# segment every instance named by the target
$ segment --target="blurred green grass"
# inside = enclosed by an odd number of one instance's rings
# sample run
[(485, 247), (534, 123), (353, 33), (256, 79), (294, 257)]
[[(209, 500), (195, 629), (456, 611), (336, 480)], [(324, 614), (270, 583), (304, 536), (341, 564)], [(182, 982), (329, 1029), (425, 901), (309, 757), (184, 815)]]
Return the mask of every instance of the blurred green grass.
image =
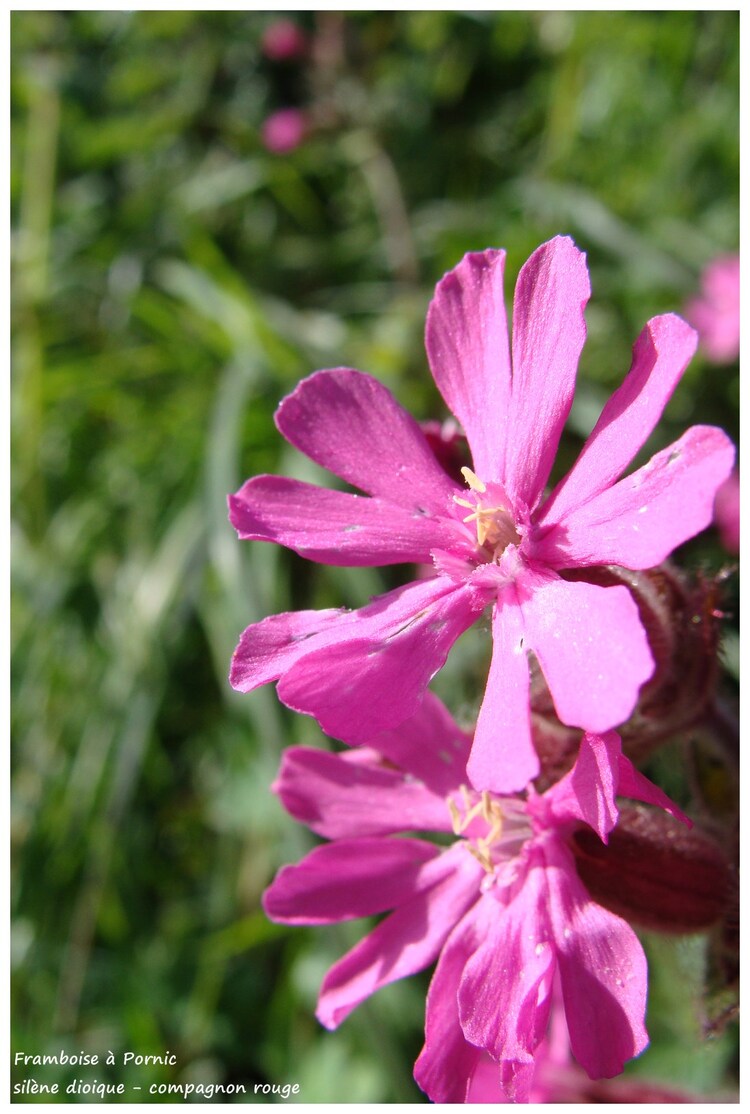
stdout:
[[(268, 62), (259, 45), (272, 13), (228, 12), (12, 12), (13, 380), (13, 1049), (36, 1053), (73, 1049), (177, 1053), (178, 1067), (143, 1069), (141, 1081), (300, 1082), (299, 1101), (420, 1101), (410, 1070), (420, 1047), (425, 978), (387, 988), (331, 1037), (311, 1016), (325, 967), (359, 936), (361, 926), (289, 931), (265, 923), (258, 899), (279, 864), (299, 857), (309, 843), (268, 792), (284, 744), (321, 741), (314, 723), (280, 707), (271, 688), (239, 698), (225, 681), (231, 652), (243, 626), (276, 609), (362, 602), (389, 581), (374, 570), (323, 570), (268, 547), (239, 544), (226, 520), (226, 494), (253, 472), (316, 473), (277, 436), (271, 417), (280, 397), (313, 368), (349, 364), (377, 374), (420, 419), (443, 414), (421, 347), (424, 314), (434, 282), (468, 250), (504, 245), (513, 276), (530, 251), (551, 234), (570, 232), (589, 255), (594, 293), (578, 394), (562, 459), (571, 459), (607, 393), (628, 368), (631, 343), (648, 317), (682, 306), (711, 257), (737, 247), (739, 16), (734, 12), (418, 12), (292, 13), (328, 49), (314, 65)], [(709, 1091), (731, 1085), (732, 1037), (701, 1043), (697, 1024), (662, 1025), (665, 1013), (694, 1018), (699, 989), (684, 975), (685, 949), (660, 941), (651, 1008), (659, 1038), (636, 1069)], [(721, 424), (737, 439), (738, 368), (712, 369), (698, 356), (658, 434), (664, 444), (695, 419)], [(314, 133), (290, 156), (271, 156), (260, 143), (261, 121), (275, 108), (314, 101), (318, 115)], [(470, 700), (471, 646), (442, 679), (446, 698), (458, 708)], [(709, 534), (687, 551), (710, 570), (723, 558)], [(38, 1069), (37, 1078), (67, 1082), (77, 1074)]]

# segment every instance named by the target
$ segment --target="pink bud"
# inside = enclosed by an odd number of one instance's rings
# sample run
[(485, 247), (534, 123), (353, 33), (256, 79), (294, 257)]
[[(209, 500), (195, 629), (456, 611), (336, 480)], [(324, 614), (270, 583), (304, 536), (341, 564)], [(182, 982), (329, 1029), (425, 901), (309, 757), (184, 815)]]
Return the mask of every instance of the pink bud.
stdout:
[(261, 130), (262, 142), (269, 151), (275, 154), (286, 154), (298, 147), (304, 138), (307, 130), (307, 124), (304, 114), (296, 108), (289, 108), (279, 110), (271, 114), (264, 122)]
[(306, 52), (307, 46), (307, 37), (304, 31), (295, 23), (290, 20), (283, 19), (271, 23), (264, 31), (261, 41), (261, 48), (265, 56), (272, 61), (285, 61), (298, 58)]

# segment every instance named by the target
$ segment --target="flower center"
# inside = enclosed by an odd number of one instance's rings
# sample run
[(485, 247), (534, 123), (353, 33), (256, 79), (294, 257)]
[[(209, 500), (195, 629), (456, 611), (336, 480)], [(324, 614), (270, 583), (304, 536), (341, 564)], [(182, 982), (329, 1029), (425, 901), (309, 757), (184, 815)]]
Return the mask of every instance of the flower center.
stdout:
[(452, 497), (457, 504), (470, 510), (471, 513), (463, 518), (464, 523), (476, 522), (477, 544), (489, 554), (491, 559), (499, 558), (509, 544), (519, 545), (521, 539), (509, 508), (505, 504), (507, 498), (500, 485), (492, 484), (490, 488), (467, 467), (463, 467), (461, 471), (471, 491), (470, 497), (466, 499), (456, 496)]
[(447, 802), (452, 819), (453, 828), (455, 835), (464, 835), (475, 820), (481, 817), (488, 829), (483, 836), (468, 839), (468, 849), (488, 873), (493, 873), (494, 865), (491, 855), (491, 849), (496, 840), (502, 835), (503, 825), (503, 814), (498, 801), (487, 791), (482, 791), (479, 800), (472, 804), (470, 791), (464, 784), (460, 791), (462, 795), (464, 808), (463, 812), (453, 799), (449, 798)]
[(467, 848), (489, 875), (495, 874), (498, 865), (517, 855), (526, 839), (531, 835), (531, 828), (525, 802), (519, 799), (496, 797), (486, 790), (479, 793), (462, 784), (456, 797), (448, 797), (447, 804), (451, 816), (453, 830), (456, 835), (464, 837)]

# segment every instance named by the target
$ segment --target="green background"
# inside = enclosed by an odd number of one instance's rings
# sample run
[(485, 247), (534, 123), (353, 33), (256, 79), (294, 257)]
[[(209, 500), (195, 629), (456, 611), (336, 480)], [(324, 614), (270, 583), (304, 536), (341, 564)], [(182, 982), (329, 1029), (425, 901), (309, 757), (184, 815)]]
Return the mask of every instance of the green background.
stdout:
[[(434, 283), (468, 250), (505, 246), (511, 282), (529, 252), (551, 235), (568, 232), (588, 254), (593, 288), (579, 388), (561, 458), (568, 461), (629, 364), (630, 347), (648, 317), (684, 306), (707, 262), (738, 245), (738, 15), (734, 12), (435, 12), (291, 13), (316, 40), (314, 58), (273, 64), (259, 45), (272, 12), (45, 12), (12, 14), (13, 386), (13, 1048), (25, 1052), (176, 1053), (176, 1067), (19, 1070), (17, 1080), (139, 1082), (300, 1083), (299, 1102), (422, 1101), (410, 1073), (420, 1046), (426, 976), (387, 988), (330, 1035), (313, 1020), (316, 991), (327, 966), (362, 935), (363, 925), (291, 930), (266, 923), (258, 899), (280, 864), (297, 859), (312, 842), (268, 792), (284, 744), (321, 741), (314, 723), (279, 706), (272, 687), (240, 697), (225, 680), (241, 628), (275, 610), (359, 603), (403, 577), (403, 570), (325, 570), (269, 546), (238, 542), (226, 519), (226, 494), (255, 472), (276, 471), (310, 479), (322, 475), (284, 444), (271, 419), (280, 398), (315, 367), (353, 365), (380, 377), (419, 418), (444, 416), (421, 345), (424, 317)], [(700, 1040), (702, 940), (652, 940), (651, 1050), (629, 1071), (716, 1095), (733, 1088), (734, 1034)], [(664, 445), (694, 420), (716, 422), (737, 437), (738, 367), (712, 368), (699, 354), (689, 369), (651, 446)], [(313, 127), (303, 145), (285, 157), (264, 150), (259, 128), (270, 111), (293, 104), (306, 110)], [(449, 706), (464, 713), (477, 705), (471, 658), (459, 654), (441, 682)], [(714, 571), (726, 560), (712, 531), (685, 549), (684, 561)], [(734, 668), (736, 638), (729, 629), (725, 662)]]

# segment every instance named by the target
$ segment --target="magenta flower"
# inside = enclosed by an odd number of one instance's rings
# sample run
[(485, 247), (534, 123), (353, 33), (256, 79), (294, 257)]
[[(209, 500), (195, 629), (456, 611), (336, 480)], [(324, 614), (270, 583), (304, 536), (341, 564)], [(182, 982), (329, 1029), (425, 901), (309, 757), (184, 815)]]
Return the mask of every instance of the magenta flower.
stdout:
[[(282, 868), (263, 898), (269, 918), (288, 924), (320, 925), (394, 910), (328, 971), (321, 989), (316, 1016), (327, 1028), (336, 1028), (358, 1004), (382, 986), (437, 963), (427, 1000), (424, 1048), (415, 1067), (415, 1079), (434, 1102), (470, 1102), (472, 1089), (484, 1090), (489, 1056), (494, 1082), (507, 1101), (527, 1101), (534, 1074), (534, 1057), (546, 1031), (554, 978), (559, 977), (573, 1054), (591, 1078), (611, 1077), (645, 1047), (646, 961), (637, 937), (626, 922), (593, 902), (580, 880), (566, 839), (583, 822), (605, 839), (617, 821), (616, 793), (679, 811), (621, 755), (618, 735), (584, 735), (575, 767), (547, 792), (503, 797), (466, 788), (466, 762), (471, 742), (429, 692), (418, 714), (397, 730), (380, 735), (370, 746), (335, 754), (297, 746), (286, 751), (275, 789), (289, 813), (331, 841), (316, 848), (299, 864)], [(422, 830), (459, 835), (449, 847), (398, 833)]]
[(706, 267), (701, 278), (701, 294), (686, 305), (685, 315), (698, 331), (702, 346), (708, 359), (717, 364), (730, 363), (738, 358), (740, 345), (740, 262), (738, 254), (718, 257)]
[(338, 369), (314, 373), (283, 401), (275, 417), (279, 430), (293, 445), (365, 493), (367, 498), (270, 475), (250, 479), (230, 501), (230, 519), (241, 537), (281, 543), (307, 558), (335, 565), (384, 565), (401, 562), (433, 563), (434, 575), (389, 592), (357, 611), (300, 612), (273, 616), (246, 629), (235, 653), (230, 682), (243, 692), (278, 679), (278, 695), (291, 708), (314, 715), (328, 734), (358, 744), (410, 717), (456, 639), (492, 604), (493, 655), (468, 770), (475, 787), (503, 792), (522, 788), (540, 769), (530, 736), (527, 652), (536, 654), (562, 722), (600, 734), (626, 721), (654, 664), (635, 602), (624, 586), (603, 587), (585, 580), (587, 567), (611, 563), (638, 570), (657, 565), (679, 544), (711, 523), (714, 494), (731, 469), (734, 448), (722, 431), (698, 425), (640, 469), (617, 481), (655, 426), (695, 347), (695, 334), (679, 317), (668, 315), (651, 319), (636, 343), (630, 373), (608, 403), (572, 469), (547, 496), (544, 491), (573, 396), (577, 364), (585, 335), (583, 309), (590, 291), (584, 256), (568, 238), (558, 237), (537, 249), (519, 273), (513, 312), (513, 337), (510, 349), (503, 295), (503, 251), (470, 254), (439, 283), (427, 317), (426, 345), (435, 382), (466, 433), (473, 462), (463, 489), (442, 469), (420, 428), (378, 381), (356, 370)]
[(261, 135), (264, 146), (273, 154), (286, 154), (297, 148), (303, 140), (307, 132), (307, 121), (303, 112), (295, 108), (286, 108), (273, 112), (262, 124)]

